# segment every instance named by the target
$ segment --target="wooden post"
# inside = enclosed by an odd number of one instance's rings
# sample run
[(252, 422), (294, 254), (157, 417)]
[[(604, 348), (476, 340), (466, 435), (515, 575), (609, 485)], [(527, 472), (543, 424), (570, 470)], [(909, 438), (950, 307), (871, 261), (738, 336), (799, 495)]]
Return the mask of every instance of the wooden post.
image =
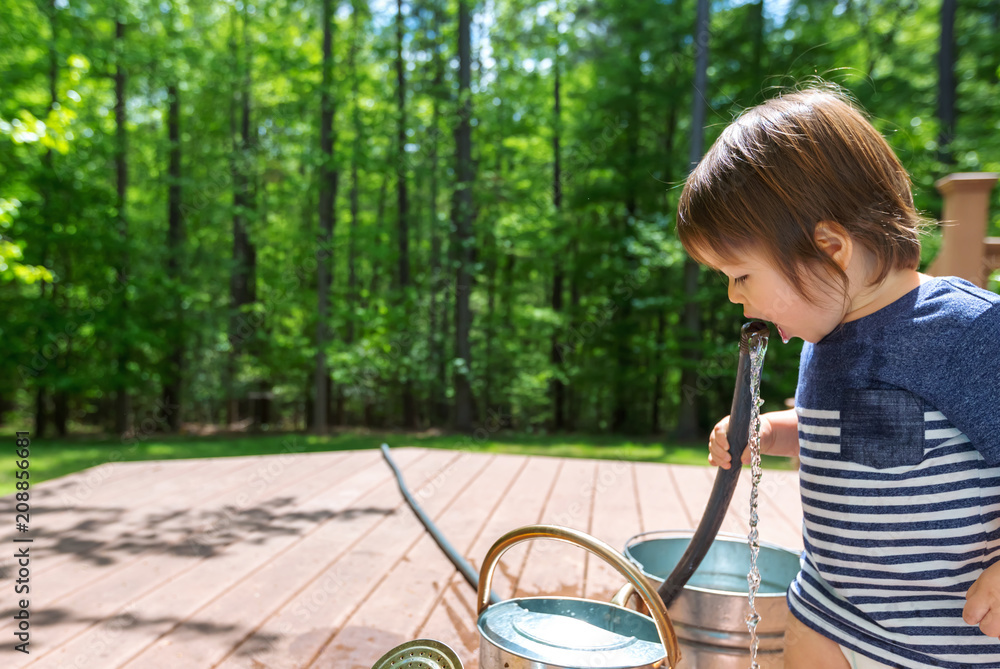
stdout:
[(938, 180), (935, 185), (944, 198), (942, 217), (943, 234), (941, 247), (937, 256), (928, 269), (929, 274), (937, 276), (956, 276), (967, 280), (983, 288), (1000, 257), (1000, 240), (986, 238), (990, 193), (999, 176), (995, 173), (954, 173)]

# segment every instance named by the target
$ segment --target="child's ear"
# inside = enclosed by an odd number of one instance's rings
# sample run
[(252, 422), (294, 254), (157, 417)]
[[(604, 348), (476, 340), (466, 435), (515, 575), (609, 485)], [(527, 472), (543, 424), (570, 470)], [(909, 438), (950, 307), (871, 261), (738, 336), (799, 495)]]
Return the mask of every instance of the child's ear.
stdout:
[(832, 259), (841, 269), (846, 270), (850, 262), (853, 251), (853, 241), (841, 224), (831, 221), (821, 221), (816, 224), (814, 231), (814, 240), (818, 247)]

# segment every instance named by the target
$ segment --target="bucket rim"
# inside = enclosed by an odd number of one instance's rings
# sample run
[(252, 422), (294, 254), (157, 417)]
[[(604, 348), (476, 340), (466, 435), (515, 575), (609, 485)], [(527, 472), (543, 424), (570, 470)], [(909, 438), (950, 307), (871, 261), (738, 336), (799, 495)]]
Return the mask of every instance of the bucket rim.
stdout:
[[(659, 538), (670, 539), (691, 539), (696, 531), (692, 529), (665, 529), (661, 530), (652, 530), (639, 533), (627, 538), (623, 552), (627, 559), (637, 566), (646, 578), (650, 579), (655, 584), (663, 583), (664, 579), (647, 571), (639, 560), (632, 555), (631, 548), (643, 542)], [(743, 594), (727, 590), (723, 590), (688, 584), (684, 584), (683, 590), (730, 596)], [(760, 541), (760, 547), (787, 554), (796, 559), (801, 559), (801, 552), (793, 549), (770, 542)], [(718, 532), (715, 541), (721, 540), (725, 542), (746, 544), (749, 540), (746, 536), (728, 532)], [(755, 596), (759, 599), (767, 599), (786, 598), (788, 592), (775, 592), (773, 593), (759, 593)]]

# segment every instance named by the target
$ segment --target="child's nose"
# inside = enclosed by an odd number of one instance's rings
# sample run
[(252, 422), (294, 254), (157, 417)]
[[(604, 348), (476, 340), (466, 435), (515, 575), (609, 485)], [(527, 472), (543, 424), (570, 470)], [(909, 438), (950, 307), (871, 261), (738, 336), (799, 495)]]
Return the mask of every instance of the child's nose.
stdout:
[(728, 299), (735, 304), (743, 304), (744, 300), (742, 293), (738, 288), (734, 280), (730, 279), (728, 285)]

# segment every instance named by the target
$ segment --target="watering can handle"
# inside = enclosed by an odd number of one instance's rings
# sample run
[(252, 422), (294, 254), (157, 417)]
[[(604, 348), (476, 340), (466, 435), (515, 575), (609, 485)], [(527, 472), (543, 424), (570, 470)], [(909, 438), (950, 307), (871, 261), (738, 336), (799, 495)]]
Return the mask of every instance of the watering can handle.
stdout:
[(625, 608), (627, 608), (629, 600), (634, 596), (638, 594), (631, 582), (627, 582), (615, 593), (610, 602), (611, 604)]
[(619, 572), (635, 589), (645, 602), (655, 625), (661, 642), (665, 649), (669, 667), (676, 667), (680, 657), (678, 640), (665, 608), (658, 594), (645, 577), (635, 566), (608, 544), (578, 530), (554, 525), (529, 525), (508, 532), (496, 541), (485, 556), (480, 572), (477, 593), (477, 615), (481, 615), (490, 605), (489, 598), (493, 573), (502, 554), (515, 545), (524, 541), (542, 538), (554, 539), (581, 547), (595, 554)]

